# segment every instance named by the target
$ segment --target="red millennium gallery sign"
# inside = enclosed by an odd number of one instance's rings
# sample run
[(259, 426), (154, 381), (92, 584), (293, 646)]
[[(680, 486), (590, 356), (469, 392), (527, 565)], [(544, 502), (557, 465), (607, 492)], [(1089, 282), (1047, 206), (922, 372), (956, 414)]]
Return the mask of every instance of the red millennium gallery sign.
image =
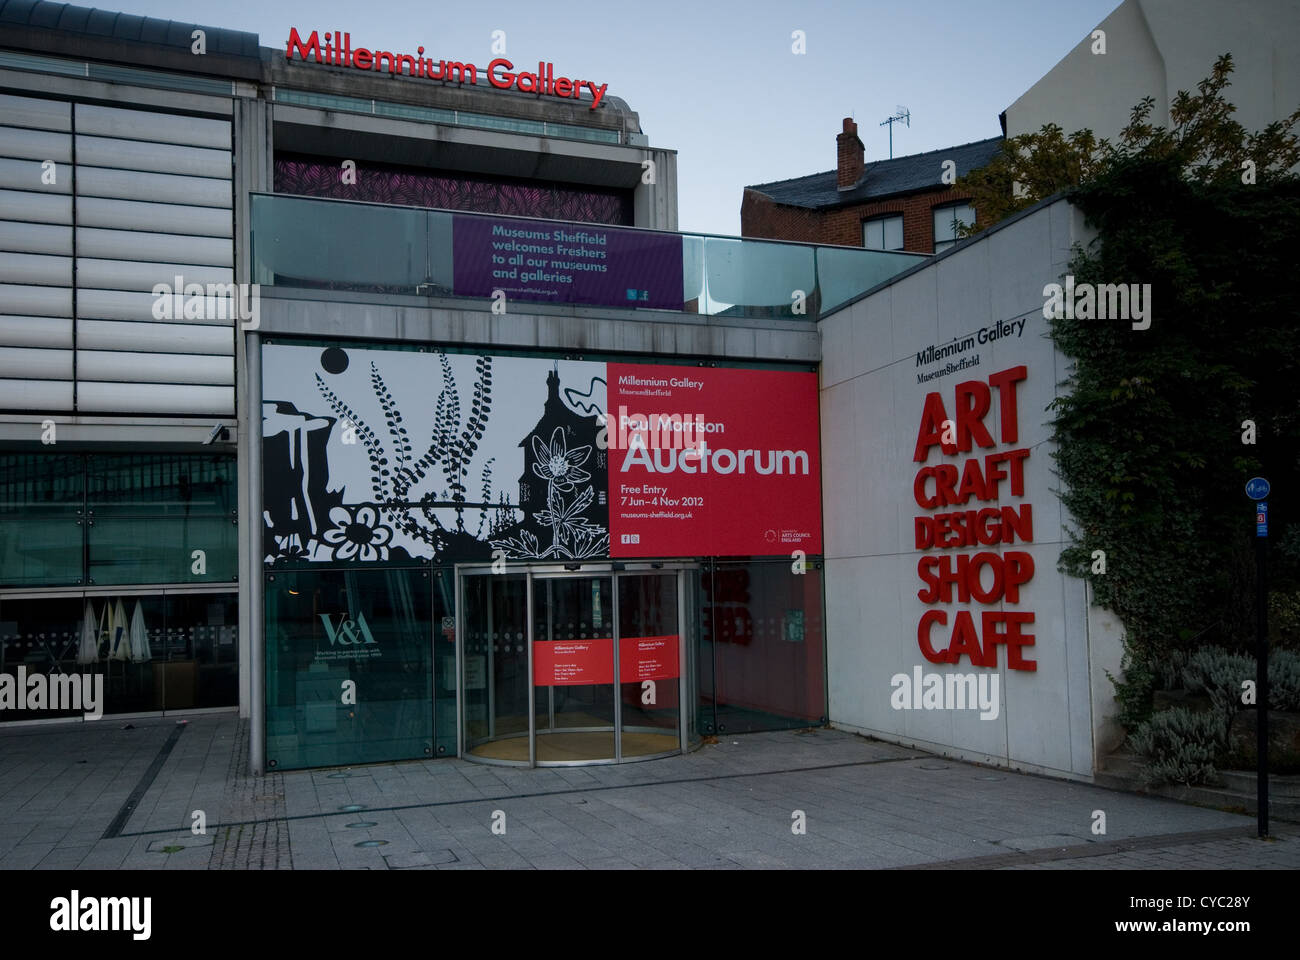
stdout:
[(612, 557), (789, 555), (797, 549), (812, 555), (821, 553), (818, 386), (816, 373), (608, 363), (609, 549)]
[(340, 66), (369, 71), (385, 71), (393, 75), (405, 75), (439, 81), (476, 85), (481, 71), (494, 89), (514, 89), (521, 92), (581, 101), (584, 89), (591, 94), (590, 110), (598, 109), (604, 97), (608, 84), (556, 75), (555, 64), (540, 60), (537, 71), (515, 71), (513, 61), (499, 56), (482, 68), (469, 61), (436, 60), (425, 56), (425, 48), (419, 45), (414, 53), (399, 53), (353, 45), (350, 32), (328, 31), (323, 34), (314, 30), (304, 38), (296, 28), (291, 28), (286, 44), (286, 60), (293, 61), (295, 52), (300, 60), (328, 66)]

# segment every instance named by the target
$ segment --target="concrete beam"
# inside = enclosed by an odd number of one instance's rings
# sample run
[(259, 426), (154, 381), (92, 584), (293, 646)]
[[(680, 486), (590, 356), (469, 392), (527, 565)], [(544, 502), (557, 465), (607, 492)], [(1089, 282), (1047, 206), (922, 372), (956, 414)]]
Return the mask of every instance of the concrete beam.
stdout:
[(629, 311), (600, 308), (539, 305), (495, 315), (484, 309), (481, 301), (439, 300), (393, 296), (374, 302), (284, 296), (279, 291), (261, 296), (261, 335), (270, 338), (280, 335), (346, 339), (403, 341), (408, 343), (547, 350), (569, 354), (620, 353), (682, 358), (815, 363), (820, 362), (820, 334), (811, 322), (707, 316), (647, 310)]

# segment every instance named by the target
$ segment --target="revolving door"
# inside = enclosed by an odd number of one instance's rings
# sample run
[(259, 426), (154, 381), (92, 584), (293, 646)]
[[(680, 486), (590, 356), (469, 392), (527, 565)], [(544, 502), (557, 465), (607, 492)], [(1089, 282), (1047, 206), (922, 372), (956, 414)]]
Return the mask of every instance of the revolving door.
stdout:
[(688, 565), (584, 565), (579, 569), (549, 566), (509, 567), (495, 574), (489, 566), (457, 567), (458, 656), (461, 756), (480, 762), (515, 765), (573, 765), (641, 760), (677, 754), (688, 749), (689, 719), (684, 712), (690, 680), (688, 638), (697, 635), (691, 628), (686, 597)]

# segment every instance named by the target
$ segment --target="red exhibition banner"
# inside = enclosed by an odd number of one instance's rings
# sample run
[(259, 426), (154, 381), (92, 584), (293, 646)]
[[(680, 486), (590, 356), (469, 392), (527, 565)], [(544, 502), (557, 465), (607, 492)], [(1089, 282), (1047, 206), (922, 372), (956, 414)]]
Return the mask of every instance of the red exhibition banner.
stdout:
[(608, 363), (607, 412), (610, 556), (614, 557), (790, 555), (796, 549), (812, 555), (821, 553), (818, 385), (816, 373)]
[(679, 675), (679, 635), (647, 637), (620, 637), (619, 677), (620, 683), (638, 683), (645, 680), (676, 679)]
[(588, 640), (539, 641), (534, 644), (534, 686), (613, 684), (613, 638), (596, 638)]

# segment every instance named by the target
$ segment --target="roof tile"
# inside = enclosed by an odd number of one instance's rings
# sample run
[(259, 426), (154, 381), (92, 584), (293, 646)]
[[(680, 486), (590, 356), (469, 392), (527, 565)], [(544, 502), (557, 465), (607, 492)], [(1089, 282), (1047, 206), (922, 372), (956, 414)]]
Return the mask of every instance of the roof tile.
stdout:
[(960, 176), (985, 166), (1000, 149), (1003, 138), (998, 136), (989, 139), (907, 156), (897, 157), (868, 164), (861, 179), (853, 188), (841, 191), (837, 187), (837, 171), (833, 170), (782, 181), (753, 185), (746, 188), (767, 195), (780, 204), (809, 208), (823, 208), (847, 205), (941, 186), (942, 161), (953, 160), (956, 164), (956, 174)]

